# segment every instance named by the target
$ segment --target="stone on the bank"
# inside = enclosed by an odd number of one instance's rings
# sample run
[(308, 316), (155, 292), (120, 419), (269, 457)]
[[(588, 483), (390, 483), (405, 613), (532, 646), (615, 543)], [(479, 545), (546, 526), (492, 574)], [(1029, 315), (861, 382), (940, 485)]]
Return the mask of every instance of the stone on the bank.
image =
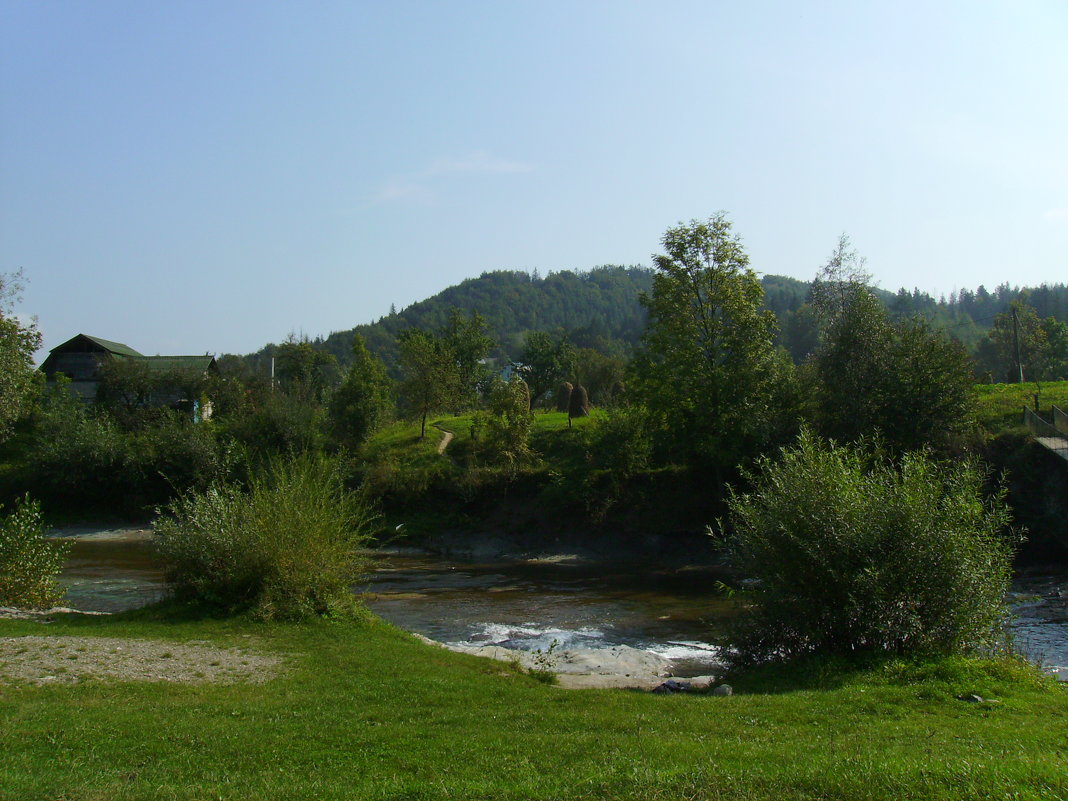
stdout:
[(724, 697), (733, 695), (733, 688), (727, 684), (721, 684), (713, 689), (712, 694), (715, 696)]
[(671, 694), (691, 691), (691, 686), (685, 682), (680, 682), (673, 679), (668, 679), (653, 689), (651, 692), (657, 694)]

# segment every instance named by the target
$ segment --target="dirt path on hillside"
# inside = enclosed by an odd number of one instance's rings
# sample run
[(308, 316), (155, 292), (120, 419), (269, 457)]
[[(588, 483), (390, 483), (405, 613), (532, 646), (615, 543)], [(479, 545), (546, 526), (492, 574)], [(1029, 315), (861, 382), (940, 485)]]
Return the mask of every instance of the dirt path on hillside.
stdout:
[(444, 454), (447, 447), (454, 437), (454, 433), (445, 429), (435, 426), (433, 426), (443, 433), (442, 439), (440, 441), (437, 446), (437, 453), (440, 455)]

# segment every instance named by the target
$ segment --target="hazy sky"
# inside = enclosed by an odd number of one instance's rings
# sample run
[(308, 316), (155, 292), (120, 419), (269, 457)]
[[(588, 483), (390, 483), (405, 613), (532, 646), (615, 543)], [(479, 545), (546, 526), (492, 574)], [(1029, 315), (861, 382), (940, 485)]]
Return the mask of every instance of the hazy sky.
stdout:
[(485, 270), (584, 269), (601, 264), (649, 264), (667, 226), (726, 210), (758, 271), (810, 279), (846, 231), (881, 286), (949, 293), (954, 288), (1068, 281), (1068, 4), (1062, 0), (839, 2), (384, 2), (0, 1), (0, 273), (23, 268), (29, 282), (20, 311), (38, 316), (47, 349), (81, 331), (124, 342), (146, 353), (247, 352), (301, 330), (313, 336), (367, 322)]

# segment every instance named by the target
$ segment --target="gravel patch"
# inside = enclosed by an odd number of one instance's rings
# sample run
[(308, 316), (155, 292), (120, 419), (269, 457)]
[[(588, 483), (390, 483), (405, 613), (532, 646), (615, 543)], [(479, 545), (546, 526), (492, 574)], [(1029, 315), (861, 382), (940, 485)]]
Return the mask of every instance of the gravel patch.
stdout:
[(194, 683), (262, 683), (276, 676), (283, 661), (280, 657), (241, 648), (220, 648), (205, 641), (182, 643), (137, 639), (63, 636), (22, 636), (0, 638), (0, 683), (59, 684), (76, 684), (86, 679), (102, 680)]

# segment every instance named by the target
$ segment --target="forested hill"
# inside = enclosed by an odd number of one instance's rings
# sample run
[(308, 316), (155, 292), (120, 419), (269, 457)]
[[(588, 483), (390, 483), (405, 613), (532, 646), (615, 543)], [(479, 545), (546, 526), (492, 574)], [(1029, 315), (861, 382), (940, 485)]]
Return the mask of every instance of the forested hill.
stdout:
[(645, 325), (645, 312), (638, 299), (640, 293), (652, 289), (652, 270), (640, 267), (602, 266), (584, 272), (558, 271), (542, 277), (518, 271), (497, 271), (484, 273), (371, 323), (346, 331), (331, 333), (320, 345), (344, 363), (348, 360), (354, 333), (362, 334), (370, 350), (392, 365), (396, 356), (396, 334), (406, 328), (433, 329), (444, 325), (451, 309), (479, 313), (487, 320), (490, 335), (499, 345), (493, 356), (507, 360), (518, 356), (526, 333), (530, 331), (567, 332), (572, 343), (582, 347), (592, 347), (605, 352), (622, 352), (638, 340)]
[[(638, 296), (651, 290), (653, 270), (645, 267), (608, 265), (585, 271), (560, 271), (541, 276), (519, 271), (493, 271), (467, 280), (379, 320), (314, 340), (314, 346), (333, 354), (344, 367), (349, 361), (354, 333), (362, 334), (370, 350), (392, 367), (397, 355), (396, 334), (407, 327), (430, 330), (444, 326), (451, 309), (480, 313), (488, 322), (490, 335), (498, 344), (493, 356), (505, 361), (519, 357), (525, 334), (533, 330), (565, 334), (574, 346), (594, 348), (604, 354), (626, 356), (639, 340), (647, 318)], [(922, 316), (948, 331), (973, 351), (999, 313), (1006, 311), (1013, 300), (1022, 300), (1034, 307), (1038, 315), (1068, 322), (1068, 287), (1062, 284), (1023, 289), (1003, 284), (991, 292), (980, 286), (976, 291), (962, 290), (947, 298), (935, 298), (918, 290), (876, 291), (894, 317)], [(805, 304), (810, 283), (789, 277), (767, 275), (762, 277), (766, 305), (779, 319), (780, 341), (796, 359), (803, 358), (812, 344), (813, 322)], [(276, 346), (269, 345), (244, 359), (252, 363), (271, 355)]]
[[(492, 271), (464, 281), (433, 296), (367, 324), (316, 340), (315, 346), (333, 354), (343, 366), (348, 362), (354, 334), (361, 333), (370, 350), (392, 366), (397, 356), (396, 334), (408, 327), (431, 331), (444, 325), (452, 308), (484, 316), (497, 347), (491, 355), (504, 361), (517, 358), (529, 331), (547, 331), (568, 336), (568, 340), (577, 347), (588, 347), (610, 355), (627, 355), (638, 342), (645, 327), (646, 313), (639, 300), (641, 293), (651, 291), (654, 271), (647, 267), (606, 265), (589, 270), (549, 272), (545, 277), (520, 271)], [(784, 276), (765, 276), (762, 280), (765, 291), (765, 305), (781, 317), (802, 306), (808, 293), (809, 283)], [(274, 346), (266, 346), (259, 355), (268, 355)]]

